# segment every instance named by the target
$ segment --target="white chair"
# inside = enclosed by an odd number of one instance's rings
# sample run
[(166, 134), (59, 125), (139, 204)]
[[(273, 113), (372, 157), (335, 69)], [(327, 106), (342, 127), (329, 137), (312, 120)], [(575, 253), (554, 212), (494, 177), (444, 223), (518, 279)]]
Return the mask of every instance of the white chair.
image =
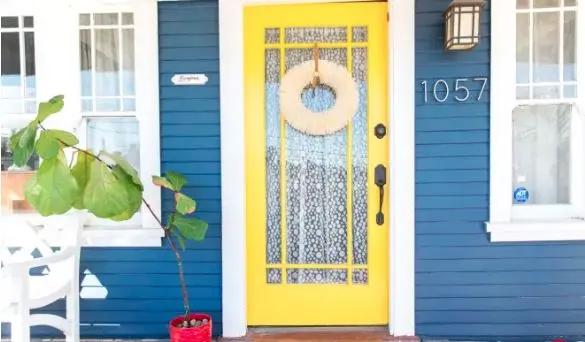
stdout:
[[(79, 269), (81, 224), (79, 219), (71, 214), (48, 218), (42, 226), (18, 225), (11, 233), (6, 226), (0, 228), (0, 259), (1, 263), (0, 274), (0, 323), (11, 323), (11, 342), (30, 342), (30, 327), (39, 325), (50, 326), (63, 332), (67, 342), (79, 342)], [(63, 298), (67, 301), (65, 317), (47, 314), (31, 314), (31, 310), (42, 308)], [(13, 246), (7, 243), (7, 234), (26, 234), (20, 246)], [(45, 267), (41, 275), (31, 275), (31, 269)], [(17, 247), (18, 251), (10, 252), (11, 247)], [(32, 256), (35, 251), (41, 256)], [(54, 246), (60, 249), (53, 252)]]

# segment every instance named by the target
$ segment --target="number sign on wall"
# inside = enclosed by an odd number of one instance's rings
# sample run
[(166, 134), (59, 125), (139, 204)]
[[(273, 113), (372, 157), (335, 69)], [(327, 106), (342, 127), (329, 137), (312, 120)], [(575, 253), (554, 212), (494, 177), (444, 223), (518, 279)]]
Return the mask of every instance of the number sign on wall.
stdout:
[[(460, 78), (455, 80), (454, 84), (449, 85), (447, 81), (443, 79), (436, 80), (432, 84), (426, 80), (420, 82), (424, 92), (424, 102), (429, 103), (429, 92), (432, 92), (435, 102), (444, 103), (450, 98), (452, 98), (459, 102), (471, 102), (469, 101), (479, 102), (483, 95), (488, 79), (487, 77), (477, 77), (472, 79), (466, 78)], [(474, 83), (479, 83), (481, 87), (476, 96), (473, 93), (470, 88)]]

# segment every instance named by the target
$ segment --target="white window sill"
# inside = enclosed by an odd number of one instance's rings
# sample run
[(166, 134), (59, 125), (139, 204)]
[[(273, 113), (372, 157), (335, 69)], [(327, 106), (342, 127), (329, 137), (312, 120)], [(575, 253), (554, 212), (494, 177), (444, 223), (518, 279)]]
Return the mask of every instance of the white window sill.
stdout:
[(83, 228), (82, 239), (82, 247), (161, 247), (164, 234), (161, 228), (131, 227), (123, 226), (95, 227), (91, 226), (87, 226)]
[[(162, 246), (162, 238), (164, 235), (163, 229), (156, 227), (147, 227), (120, 223), (119, 225), (113, 225), (101, 226), (85, 224), (82, 231), (81, 242), (83, 247), (158, 247)], [(0, 217), (0, 238), (8, 246), (21, 246), (26, 243), (28, 229), (22, 229), (28, 226), (42, 226), (45, 219), (35, 214), (24, 214), (22, 215), (12, 215)], [(85, 215), (78, 213), (68, 213), (68, 214), (51, 217), (59, 223), (62, 218), (64, 223), (69, 221), (66, 220), (67, 216), (79, 216), (83, 219)]]
[(543, 220), (533, 221), (490, 222), (485, 223), (491, 242), (516, 242), (539, 241), (558, 241), (585, 240), (585, 220), (577, 219), (569, 219), (565, 220), (553, 220), (547, 221)]

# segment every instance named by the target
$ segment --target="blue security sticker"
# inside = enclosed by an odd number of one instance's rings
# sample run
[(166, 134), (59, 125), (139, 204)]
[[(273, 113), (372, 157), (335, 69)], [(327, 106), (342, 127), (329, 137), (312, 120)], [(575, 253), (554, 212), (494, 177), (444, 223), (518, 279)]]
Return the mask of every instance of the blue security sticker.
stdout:
[(524, 203), (528, 201), (529, 197), (529, 192), (526, 188), (522, 187), (519, 187), (515, 189), (513, 194), (514, 196), (514, 201), (517, 203)]

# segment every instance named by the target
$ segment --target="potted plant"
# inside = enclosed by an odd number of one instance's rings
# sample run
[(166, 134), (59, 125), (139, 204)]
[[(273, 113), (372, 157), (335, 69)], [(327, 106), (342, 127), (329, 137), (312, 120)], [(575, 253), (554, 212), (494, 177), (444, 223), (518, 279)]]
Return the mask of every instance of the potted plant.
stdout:
[[(169, 331), (172, 342), (203, 342), (211, 341), (212, 325), (211, 317), (207, 315), (191, 313), (189, 303), (182, 261), (177, 242), (184, 251), (186, 240), (201, 241), (204, 237), (209, 224), (201, 220), (187, 216), (195, 212), (196, 202), (181, 191), (188, 182), (184, 176), (176, 172), (168, 171), (162, 176), (153, 175), (152, 180), (154, 184), (174, 194), (174, 207), (166, 222), (156, 215), (151, 206), (143, 197), (144, 188), (138, 173), (121, 154), (102, 151), (97, 154), (88, 149), (77, 146), (79, 142), (75, 135), (66, 131), (46, 128), (42, 125), (47, 118), (59, 112), (64, 106), (64, 96), (60, 95), (39, 104), (37, 116), (26, 126), (11, 137), (10, 142), (14, 164), (18, 167), (24, 167), (35, 153), (43, 160), (38, 169), (25, 184), (24, 194), (27, 201), (41, 216), (60, 215), (72, 210), (86, 211), (98, 217), (115, 221), (127, 220), (140, 210), (142, 203), (158, 223), (176, 258), (184, 306), (184, 314), (171, 319), (169, 326)], [(72, 152), (69, 161), (65, 154), (66, 150)]]

